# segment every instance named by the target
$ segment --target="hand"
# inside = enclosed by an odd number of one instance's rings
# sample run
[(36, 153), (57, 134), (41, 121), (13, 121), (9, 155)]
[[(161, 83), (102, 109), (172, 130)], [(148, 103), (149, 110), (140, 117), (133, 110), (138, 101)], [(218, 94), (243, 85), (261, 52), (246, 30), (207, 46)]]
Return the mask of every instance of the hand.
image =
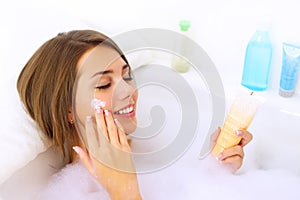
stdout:
[[(242, 165), (244, 156), (244, 152), (243, 147), (249, 143), (252, 139), (253, 137), (251, 133), (246, 130), (239, 130), (237, 131), (236, 132), (237, 136), (241, 137), (241, 140), (239, 144), (225, 150), (217, 156), (217, 159), (222, 163), (230, 166), (232, 170), (233, 173), (237, 171)], [(216, 143), (218, 137), (221, 131), (221, 130), (219, 127), (218, 130), (213, 134), (211, 139), (213, 143)]]
[(112, 199), (141, 199), (137, 179), (133, 162), (131, 156), (131, 149), (129, 145), (125, 134), (121, 128), (117, 126), (110, 111), (105, 110), (105, 112), (101, 109), (97, 109), (95, 112), (96, 124), (97, 124), (95, 129), (95, 123), (91, 117), (88, 117), (86, 121), (86, 142), (88, 147), (89, 153), (85, 152), (81, 147), (75, 147), (74, 149), (78, 154), (82, 162), (93, 176), (97, 177), (97, 180), (106, 188)]

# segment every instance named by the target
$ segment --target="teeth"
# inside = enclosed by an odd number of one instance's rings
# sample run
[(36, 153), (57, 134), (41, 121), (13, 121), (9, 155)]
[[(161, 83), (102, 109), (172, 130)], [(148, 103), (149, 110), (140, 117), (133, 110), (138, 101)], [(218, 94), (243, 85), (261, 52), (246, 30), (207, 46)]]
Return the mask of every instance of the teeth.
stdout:
[(129, 107), (124, 109), (117, 112), (115, 113), (118, 114), (127, 114), (133, 111), (134, 107), (133, 109), (133, 106), (131, 106)]

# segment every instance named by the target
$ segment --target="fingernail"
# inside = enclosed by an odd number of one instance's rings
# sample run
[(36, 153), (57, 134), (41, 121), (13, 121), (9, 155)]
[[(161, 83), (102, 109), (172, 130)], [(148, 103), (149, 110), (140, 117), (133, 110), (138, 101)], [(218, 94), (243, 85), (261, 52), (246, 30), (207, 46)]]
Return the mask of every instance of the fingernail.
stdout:
[(109, 111), (108, 110), (104, 110), (105, 115), (108, 116), (109, 115)]
[(100, 114), (101, 114), (102, 110), (100, 107), (97, 107), (95, 108), (97, 113)]
[(221, 161), (223, 157), (222, 153), (221, 153), (217, 156), (217, 160)]
[(243, 131), (241, 130), (237, 130), (236, 133), (237, 136), (241, 136), (243, 133)]
[(106, 103), (106, 102), (103, 101), (95, 98), (94, 97), (91, 101), (91, 106), (92, 108), (97, 110), (98, 111), (97, 109), (100, 109), (105, 107)]
[(72, 147), (75, 152), (79, 155), (80, 153), (79, 148), (76, 146), (74, 146)]

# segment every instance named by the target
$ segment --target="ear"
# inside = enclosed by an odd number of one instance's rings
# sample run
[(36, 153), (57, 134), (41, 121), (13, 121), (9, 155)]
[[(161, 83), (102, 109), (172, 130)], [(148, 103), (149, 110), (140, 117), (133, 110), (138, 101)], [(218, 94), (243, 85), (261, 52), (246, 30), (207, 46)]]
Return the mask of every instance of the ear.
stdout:
[(70, 107), (68, 111), (68, 117), (67, 115), (68, 119), (68, 120), (70, 124), (73, 124), (74, 122), (73, 116), (72, 107)]

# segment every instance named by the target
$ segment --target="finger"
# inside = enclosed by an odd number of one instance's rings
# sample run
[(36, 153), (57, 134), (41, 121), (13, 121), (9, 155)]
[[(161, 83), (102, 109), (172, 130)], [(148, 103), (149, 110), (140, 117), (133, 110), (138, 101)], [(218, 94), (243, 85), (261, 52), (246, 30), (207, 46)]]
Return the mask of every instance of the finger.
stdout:
[(211, 135), (211, 141), (215, 143), (216, 142), (219, 135), (221, 131), (221, 129), (219, 126), (216, 131)]
[(107, 130), (110, 141), (110, 143), (114, 145), (115, 146), (119, 146), (120, 142), (119, 144), (118, 131), (112, 115), (110, 111), (106, 110), (104, 110), (105, 115), (105, 119), (107, 126)]
[(126, 135), (123, 131), (119, 129), (118, 132), (119, 137), (120, 141), (120, 144), (123, 146), (129, 146), (128, 141)]
[(125, 132), (123, 127), (119, 121), (115, 118), (114, 119), (115, 123), (119, 129), (123, 132)]
[(241, 157), (236, 155), (237, 156), (232, 156), (225, 159), (220, 162), (223, 164), (229, 165), (232, 169), (232, 172), (235, 172), (242, 166), (243, 160)]
[(81, 161), (85, 166), (87, 168), (91, 175), (96, 176), (96, 174), (94, 166), (92, 161), (88, 153), (78, 146), (74, 146), (73, 149), (78, 155)]
[(227, 158), (235, 156), (239, 156), (242, 160), (244, 157), (244, 153), (243, 149), (240, 145), (236, 145), (236, 146), (226, 149), (221, 153), (217, 156), (218, 160), (222, 161), (227, 159)]
[(117, 119), (114, 119), (115, 122), (118, 126), (118, 133), (119, 141), (121, 145), (123, 150), (130, 152), (131, 150), (130, 145), (129, 145), (127, 137), (124, 131), (122, 131), (124, 130), (120, 128), (121, 124), (120, 123)]
[(98, 134), (99, 132), (98, 136), (101, 144), (102, 143), (106, 140), (103, 139), (105, 139), (109, 141), (109, 136), (107, 131), (107, 127), (104, 116), (103, 110), (99, 107), (98, 106), (95, 110), (95, 115), (97, 124)]
[(94, 154), (98, 151), (99, 143), (100, 145), (97, 135), (98, 135), (96, 129), (96, 125), (94, 121), (91, 116), (87, 116), (86, 119), (85, 125), (86, 135), (86, 142), (87, 148), (88, 148), (90, 153)]
[[(115, 118), (114, 117), (114, 121), (117, 127), (118, 135), (119, 143), (122, 145), (126, 144), (124, 139), (124, 134), (125, 136), (124, 130), (122, 126), (119, 121)], [(126, 136), (125, 137), (126, 139)]]
[(236, 132), (237, 136), (241, 137), (242, 138), (239, 144), (243, 147), (244, 146), (248, 144), (253, 138), (253, 135), (249, 132), (246, 130), (239, 130), (237, 131)]

